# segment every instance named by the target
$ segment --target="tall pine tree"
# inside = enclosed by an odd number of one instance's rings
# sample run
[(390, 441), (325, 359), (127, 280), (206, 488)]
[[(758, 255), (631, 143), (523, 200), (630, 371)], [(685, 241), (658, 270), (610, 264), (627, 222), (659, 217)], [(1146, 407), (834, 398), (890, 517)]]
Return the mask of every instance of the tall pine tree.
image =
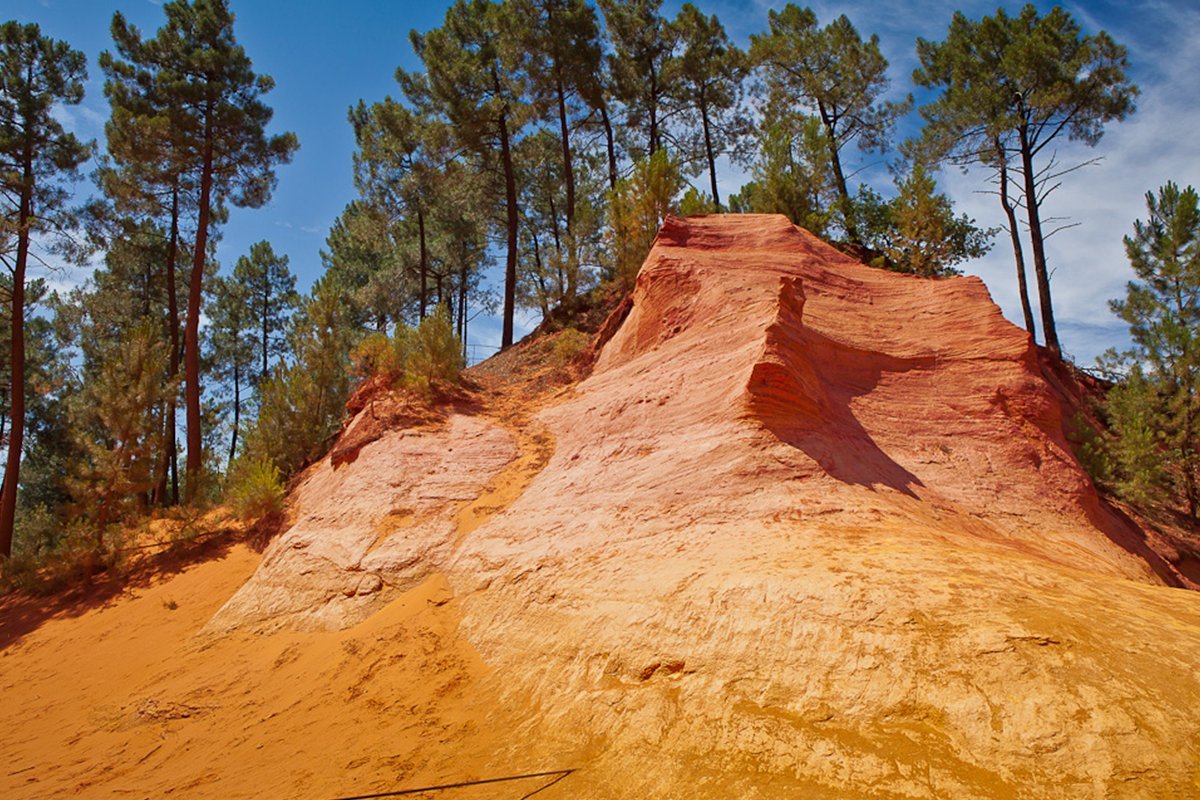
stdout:
[(909, 107), (907, 103), (885, 102), (880, 99), (890, 83), (886, 73), (888, 63), (880, 51), (878, 35), (864, 40), (847, 17), (842, 15), (822, 29), (813, 10), (789, 4), (781, 10), (769, 12), (770, 33), (751, 37), (751, 57), (761, 68), (766, 85), (776, 103), (800, 101), (816, 114), (824, 130), (831, 168), (837, 191), (840, 222), (850, 243), (863, 244), (855, 220), (854, 202), (848, 188), (845, 166), (842, 161), (843, 150), (852, 142), (865, 150), (881, 150), (886, 147), (896, 121)]
[(423, 80), (400, 71), (397, 75), (410, 97), (444, 114), (461, 143), (487, 161), (498, 159), (505, 200), (504, 224), (506, 247), (505, 278), (501, 347), (509, 347), (513, 342), (520, 211), (513, 148), (529, 115), (524, 74), (520, 69), (519, 43), (514, 33), (521, 23), (505, 5), (487, 0), (458, 0), (447, 10), (443, 26), (424, 34), (413, 31), (410, 38), (427, 71)]
[[(154, 65), (143, 58), (140, 33), (117, 12), (110, 27), (117, 53), (101, 52), (100, 63), (106, 75), (105, 91), (111, 110), (105, 129), (107, 155), (96, 176), (115, 214), (137, 222), (148, 217), (166, 229), (168, 241), (165, 263), (167, 292), (164, 325), (169, 343), (169, 372), (173, 380), (179, 373), (182, 359), (182, 334), (179, 298), (181, 283), (186, 283), (179, 267), (180, 254), (186, 251), (183, 228), (185, 218), (194, 214), (197, 199), (195, 176), (184, 154), (180, 123), (186, 111), (174, 104)], [(176, 427), (177, 397), (169, 397), (165, 423), (168, 456), (157, 492), (162, 503), (179, 503)], [(169, 471), (170, 497), (166, 491)]]
[(624, 105), (626, 116), (626, 129), (631, 136), (642, 135), (645, 141), (645, 149), (631, 141), (630, 151), (635, 156), (651, 156), (663, 146), (668, 134), (666, 126), (671, 113), (670, 102), (676, 78), (674, 66), (675, 53), (678, 43), (678, 33), (670, 21), (661, 15), (661, 0), (599, 0), (612, 50), (608, 57), (614, 97)]
[(0, 261), (10, 273), (10, 422), (3, 487), (0, 491), (0, 557), (8, 557), (11, 552), (26, 420), (25, 339), (26, 287), (31, 247), (35, 236), (56, 237), (70, 224), (63, 211), (68, 196), (62, 182), (76, 176), (78, 167), (90, 156), (90, 147), (65, 130), (52, 114), (56, 104), (76, 105), (83, 99), (87, 57), (62, 42), (42, 35), (37, 25), (8, 22), (0, 26), (0, 193), (3, 197), (3, 238), (12, 242), (13, 251), (0, 247)]
[[(993, 16), (974, 21), (957, 11), (943, 43), (918, 39), (917, 50), (921, 65), (913, 74), (916, 84), (940, 91), (940, 97), (920, 110), (927, 123), (925, 136), (935, 151), (964, 163), (980, 162), (1002, 170), (1002, 200), (1008, 213), (1009, 152), (1013, 154), (1028, 227), (1046, 347), (1057, 355), (1060, 351), (1052, 304), (1041, 209), (1048, 189), (1062, 172), (1046, 168), (1053, 160), (1052, 144), (1062, 136), (1093, 146), (1100, 140), (1106, 122), (1122, 119), (1133, 111), (1137, 88), (1126, 79), (1126, 51), (1104, 32), (1087, 37), (1067, 12), (1057, 6), (1043, 17), (1031, 3), (1013, 17), (1000, 8)], [(1015, 215), (1009, 214), (1019, 272), (1023, 272), (1023, 259), (1015, 232)]]
[(716, 174), (716, 158), (737, 142), (746, 132), (747, 122), (739, 114), (744, 81), (748, 77), (749, 65), (746, 54), (732, 44), (716, 15), (707, 17), (691, 3), (685, 3), (674, 24), (682, 43), (682, 51), (679, 57), (674, 91), (677, 101), (696, 116), (700, 124), (703, 157), (709, 173), (712, 198), (718, 212), (721, 206)]
[(234, 18), (225, 0), (174, 0), (163, 5), (167, 21), (152, 39), (144, 39), (132, 28), (127, 39), (129, 60), (151, 72), (161, 95), (169, 105), (182, 111), (174, 121), (179, 144), (177, 157), (195, 173), (198, 186), (198, 213), (185, 328), (184, 353), (188, 441), (186, 498), (191, 501), (199, 487), (203, 471), (199, 336), (204, 270), (214, 209), (222, 209), (225, 202), (244, 207), (261, 207), (269, 198), (275, 183), (274, 166), (288, 162), (299, 145), (294, 134), (268, 135), (266, 129), (274, 113), (260, 98), (275, 86), (271, 77), (254, 73), (250, 59), (233, 35)]
[(1110, 303), (1112, 310), (1129, 324), (1134, 347), (1123, 359), (1130, 367), (1130, 375), (1110, 392), (1107, 409), (1116, 437), (1113, 447), (1118, 474), (1118, 487), (1134, 500), (1159, 500), (1164, 494), (1182, 497), (1193, 520), (1200, 514), (1200, 195), (1190, 186), (1182, 190), (1171, 181), (1154, 193), (1146, 193), (1148, 220), (1135, 222), (1133, 235), (1125, 237), (1125, 249), (1137, 279), (1128, 284), (1125, 299)]
[(277, 255), (266, 240), (252, 244), (248, 255), (239, 258), (233, 272), (233, 280), (243, 288), (249, 319), (255, 331), (256, 348), (260, 361), (257, 383), (269, 376), (271, 357), (279, 358), (288, 351), (287, 334), (288, 320), (301, 299), (295, 289), (296, 279), (289, 269), (289, 258), (285, 255)]

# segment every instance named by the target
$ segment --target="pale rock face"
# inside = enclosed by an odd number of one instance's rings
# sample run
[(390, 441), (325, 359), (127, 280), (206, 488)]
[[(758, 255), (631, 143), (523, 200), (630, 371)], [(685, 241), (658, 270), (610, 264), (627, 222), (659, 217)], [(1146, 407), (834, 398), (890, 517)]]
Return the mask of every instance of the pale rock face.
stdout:
[(364, 447), (354, 462), (334, 469), (328, 457), (297, 489), (298, 521), (271, 544), (258, 571), (209, 623), (209, 631), (248, 627), (263, 630), (282, 626), (304, 629), (341, 628), (365, 618), (397, 594), (412, 588), (441, 567), (455, 539), (457, 511), (479, 496), (490, 479), (518, 455), (513, 437), (500, 426), (476, 416), (451, 415), (447, 424), (438, 430), (394, 431)]
[[(300, 489), (301, 520), (272, 546), (259, 571), (212, 621), (215, 628), (255, 625), (343, 626), (364, 618), (388, 594), (437, 571), (447, 575), (464, 615), (458, 632), (488, 664), (488, 688), (520, 723), (491, 761), (579, 768), (547, 797), (790, 797), (1021, 798), (1200, 797), (1200, 678), (1200, 598), (1137, 528), (1098, 498), (1067, 445), (1072, 383), (1039, 355), (1026, 333), (1005, 321), (977, 278), (926, 280), (865, 268), (773, 215), (668, 219), (637, 280), (633, 308), (586, 381), (536, 418), (554, 444), (553, 455), (532, 480), (464, 528), (461, 510), (504, 482), (519, 449), (509, 433), (486, 419), (457, 415), (439, 432), (392, 433), (337, 470), (326, 464)], [(389, 530), (384, 517), (408, 509), (413, 519)]]

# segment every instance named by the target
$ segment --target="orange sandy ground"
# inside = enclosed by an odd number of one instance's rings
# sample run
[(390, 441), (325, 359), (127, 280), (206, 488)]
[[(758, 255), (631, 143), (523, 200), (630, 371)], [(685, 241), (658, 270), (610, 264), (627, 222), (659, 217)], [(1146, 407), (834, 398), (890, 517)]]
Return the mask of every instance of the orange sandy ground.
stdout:
[[(0, 627), (0, 753), (0, 798), (97, 797), (332, 798), (442, 783), (448, 774), (467, 780), (486, 776), (454, 769), (458, 765), (482, 763), (481, 752), (494, 750), (496, 730), (469, 721), (488, 699), (474, 683), (485, 667), (454, 634), (458, 615), (443, 578), (436, 576), (391, 602), (383, 612), (346, 631), (209, 638), (199, 630), (257, 566), (261, 556), (240, 543), (219, 556), (98, 605), (78, 604), (34, 626), (37, 601), (7, 602)], [(456, 798), (492, 796), (482, 787), (449, 795)], [(520, 782), (509, 788), (536, 788), (537, 782)]]

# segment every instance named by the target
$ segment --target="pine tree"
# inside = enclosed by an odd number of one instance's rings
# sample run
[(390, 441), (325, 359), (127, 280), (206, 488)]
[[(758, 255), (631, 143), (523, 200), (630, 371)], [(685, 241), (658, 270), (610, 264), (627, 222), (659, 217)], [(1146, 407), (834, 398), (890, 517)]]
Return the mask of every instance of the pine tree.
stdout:
[(529, 114), (526, 98), (525, 77), (520, 68), (519, 43), (514, 33), (523, 22), (514, 18), (511, 9), (489, 0), (458, 0), (447, 10), (443, 26), (423, 34), (413, 31), (409, 37), (427, 72), (421, 77), (400, 71), (396, 74), (410, 99), (445, 116), (459, 141), (485, 161), (498, 158), (505, 200), (504, 224), (506, 245), (504, 301), (502, 319), (502, 348), (512, 346), (516, 291), (520, 211), (513, 150)]
[(10, 425), (3, 487), (0, 491), (0, 557), (8, 557), (11, 552), (26, 421), (26, 354), (25, 327), (27, 277), (31, 245), (37, 236), (55, 237), (70, 225), (64, 210), (67, 195), (62, 182), (76, 176), (78, 167), (89, 157), (91, 147), (65, 131), (51, 113), (57, 104), (77, 105), (83, 98), (87, 58), (63, 42), (43, 36), (38, 25), (7, 22), (0, 26), (0, 193), (4, 200), (2, 238), (14, 246), (1, 248), (0, 259), (10, 274)]
[[(1061, 352), (1052, 307), (1041, 207), (1050, 189), (1064, 172), (1053, 167), (1053, 151), (1046, 149), (1063, 135), (1093, 147), (1100, 140), (1106, 122), (1123, 119), (1133, 111), (1137, 88), (1126, 79), (1126, 51), (1104, 32), (1084, 37), (1078, 24), (1059, 6), (1043, 16), (1029, 3), (1014, 17), (1001, 10), (975, 23), (957, 11), (943, 43), (918, 39), (917, 50), (921, 65), (912, 76), (918, 85), (941, 91), (938, 99), (920, 109), (928, 124), (925, 137), (932, 150), (963, 163), (983, 163), (1003, 170), (1002, 179), (1008, 179), (1008, 152), (1015, 153), (1029, 232), (1046, 347), (1053, 353)], [(1015, 233), (1015, 218), (1010, 214), (1010, 230)], [(1007, 194), (1001, 200), (1009, 211)], [(1015, 253), (1020, 246), (1014, 237)]]
[(162, 416), (167, 397), (175, 392), (172, 380), (164, 380), (168, 354), (155, 321), (148, 319), (118, 342), (107, 345), (100, 357), (101, 366), (83, 386), (71, 407), (72, 424), (81, 454), (68, 477), (68, 487), (79, 511), (90, 520), (97, 536), (97, 548), (102, 547), (106, 527), (145, 506), (159, 474), (158, 460), (162, 458)]
[(526, 57), (524, 68), (529, 77), (530, 89), (534, 100), (543, 114), (553, 118), (558, 128), (557, 134), (565, 194), (565, 227), (568, 234), (573, 231), (576, 206), (576, 173), (572, 147), (575, 107), (596, 79), (602, 56), (598, 19), (594, 8), (582, 0), (512, 0), (512, 9), (523, 19), (522, 42)]
[(670, 114), (668, 103), (674, 89), (675, 72), (674, 63), (679, 34), (668, 20), (660, 15), (662, 0), (599, 0), (612, 50), (608, 57), (612, 95), (625, 106), (627, 131), (644, 135), (646, 144), (644, 150), (631, 143), (630, 152), (637, 157), (654, 155), (665, 144), (668, 136), (666, 127)]
[(744, 82), (748, 76), (749, 64), (746, 54), (733, 45), (716, 16), (706, 17), (692, 3), (685, 3), (673, 25), (681, 39), (682, 51), (676, 64), (675, 99), (681, 106), (695, 114), (699, 119), (704, 160), (709, 172), (712, 200), (719, 213), (721, 204), (717, 181), (715, 160), (745, 135), (749, 123), (739, 114)]
[(254, 382), (259, 383), (270, 374), (270, 357), (280, 358), (288, 349), (286, 333), (289, 318), (299, 301), (299, 295), (295, 290), (296, 278), (288, 269), (289, 261), (287, 255), (276, 255), (269, 242), (263, 240), (252, 245), (248, 255), (239, 258), (233, 272), (233, 280), (244, 292), (244, 299), (248, 306), (249, 320), (256, 332), (256, 347), (260, 357), (260, 370)]
[(990, 239), (995, 231), (978, 229), (967, 215), (955, 216), (950, 198), (937, 191), (936, 182), (926, 168), (917, 163), (908, 174), (897, 177), (898, 196), (888, 205), (886, 242), (880, 248), (893, 269), (929, 277), (936, 277), (957, 274), (954, 265), (969, 259), (982, 257), (990, 248)]
[(519, 284), (519, 298), (524, 305), (539, 307), (544, 318), (548, 317), (552, 308), (565, 300), (577, 281), (568, 279), (567, 273), (573, 266), (566, 250), (571, 246), (566, 240), (568, 233), (562, 213), (566, 200), (563, 192), (564, 182), (557, 137), (549, 130), (541, 130), (523, 140), (517, 152), (518, 178), (522, 198), (521, 263), (521, 280)]
[[(165, 263), (167, 292), (164, 325), (170, 344), (169, 368), (172, 379), (179, 374), (182, 355), (182, 335), (179, 303), (180, 283), (186, 284), (186, 275), (179, 268), (180, 253), (186, 250), (182, 229), (184, 218), (195, 211), (197, 185), (185, 155), (181, 121), (185, 119), (185, 110), (175, 105), (154, 64), (146, 62), (139, 32), (118, 11), (110, 26), (117, 54), (101, 52), (100, 63), (106, 75), (105, 92), (112, 110), (105, 126), (107, 155), (97, 172), (97, 179), (117, 218), (131, 219), (136, 224), (147, 218), (166, 228), (168, 241)], [(179, 503), (176, 427), (177, 398), (169, 398), (165, 425), (168, 456), (157, 492), (161, 502)], [(121, 235), (119, 228), (104, 239), (110, 240)], [(168, 471), (171, 489), (169, 501), (167, 494)]]
[(196, 231), (185, 328), (184, 355), (188, 440), (186, 500), (194, 498), (203, 470), (203, 444), (200, 377), (199, 326), (210, 229), (215, 214), (228, 202), (241, 207), (259, 207), (268, 200), (275, 184), (274, 166), (288, 162), (299, 145), (293, 133), (270, 136), (265, 132), (273, 113), (260, 99), (275, 86), (271, 77), (254, 73), (249, 56), (234, 38), (233, 17), (225, 0), (174, 0), (163, 5), (167, 21), (152, 39), (143, 40), (137, 30), (129, 29), (125, 42), (130, 61), (153, 75), (160, 98), (181, 112), (172, 119), (178, 141), (177, 158), (197, 175), (198, 190)]
[(839, 220), (851, 244), (863, 244), (854, 222), (853, 199), (849, 191), (842, 159), (843, 148), (854, 142), (865, 151), (880, 151), (886, 148), (896, 120), (909, 109), (909, 103), (881, 102), (880, 98), (888, 87), (887, 62), (880, 50), (878, 35), (864, 41), (849, 19), (843, 15), (821, 29), (814, 11), (789, 4), (781, 10), (769, 12), (770, 34), (751, 36), (751, 58), (761, 69), (766, 87), (777, 105), (800, 100), (816, 113), (824, 130), (830, 165), (837, 189)]
[(345, 304), (350, 326), (385, 331), (389, 323), (402, 319), (411, 298), (420, 295), (412, 283), (401, 241), (409, 229), (398, 224), (392, 213), (366, 200), (355, 200), (348, 204), (334, 221), (326, 240), (326, 249), (320, 253), (325, 269), (324, 276)]
[(424, 319), (429, 303), (429, 233), (427, 223), (430, 212), (430, 197), (433, 192), (439, 164), (448, 158), (445, 126), (430, 115), (415, 111), (390, 98), (369, 106), (360, 101), (349, 113), (358, 147), (354, 157), (355, 184), (362, 198), (381, 214), (391, 215), (391, 225), (399, 223), (399, 215), (404, 214), (415, 220), (419, 250), (418, 273), (419, 280), (418, 319)]
[(619, 182), (611, 198), (611, 218), (610, 243), (615, 255), (616, 279), (626, 288), (631, 288), (638, 272), (665, 218), (677, 209), (677, 198), (686, 184), (678, 161), (670, 157), (665, 149), (661, 149), (652, 155), (636, 163), (630, 177)]
[[(252, 287), (235, 272), (231, 278), (218, 277), (214, 282), (214, 301), (211, 305), (210, 318), (207, 330), (213, 369), (219, 379), (226, 383), (232, 391), (232, 429), (228, 460), (231, 464), (236, 457), (243, 405), (242, 388), (252, 377), (255, 363), (261, 343), (258, 337), (262, 330), (255, 317), (262, 314)], [(260, 374), (257, 385), (262, 386), (266, 375), (265, 371)]]
[(267, 461), (288, 476), (322, 454), (341, 422), (343, 408), (350, 389), (349, 356), (356, 334), (349, 321), (337, 287), (330, 281), (321, 278), (314, 286), (296, 320), (292, 337), (293, 362), (278, 364), (262, 388), (258, 417), (246, 436), (245, 455), (250, 462)]
[(1135, 222), (1133, 236), (1124, 237), (1126, 251), (1137, 280), (1129, 282), (1125, 299), (1110, 302), (1111, 310), (1128, 323), (1134, 347), (1122, 360), (1131, 367), (1129, 377), (1110, 392), (1107, 410), (1117, 436), (1114, 447), (1123, 489), (1136, 500), (1151, 500), (1152, 490), (1166, 490), (1182, 497), (1193, 520), (1200, 514), (1200, 197), (1192, 186), (1182, 190), (1170, 181), (1155, 193), (1145, 195), (1149, 219)]
[(485, 311), (495, 314), (495, 297), (480, 286), (482, 272), (487, 263), (488, 237), (488, 217), (487, 210), (490, 182), (477, 164), (461, 158), (445, 162), (433, 184), (431, 224), (434, 234), (431, 250), (436, 269), (437, 303), (446, 305), (454, 320), (458, 337), (465, 343), (469, 307), (474, 300), (477, 312)]
[(769, 111), (761, 124), (756, 147), (756, 156), (750, 166), (751, 180), (744, 183), (740, 191), (729, 198), (730, 210), (736, 213), (783, 213), (794, 223), (819, 236), (825, 235), (830, 215), (832, 183), (827, 149), (820, 120), (814, 117), (786, 115), (781, 119)]
[[(25, 368), (26, 393), (24, 449), (20, 471), (21, 480), (14, 525), (13, 551), (39, 543), (21, 541), (22, 519), (35, 511), (51, 514), (62, 508), (67, 499), (60, 479), (74, 455), (63, 402), (72, 395), (72, 366), (67, 355), (59, 346), (51, 315), (32, 313), (39, 306), (49, 306), (53, 302), (47, 282), (43, 277), (26, 282), (26, 332)], [(11, 365), (11, 308), (5, 303), (0, 305), (0, 442), (7, 442), (11, 421), (10, 369)], [(11, 284), (7, 272), (0, 272), (0, 296), (10, 298)], [(52, 545), (52, 540), (41, 544)]]

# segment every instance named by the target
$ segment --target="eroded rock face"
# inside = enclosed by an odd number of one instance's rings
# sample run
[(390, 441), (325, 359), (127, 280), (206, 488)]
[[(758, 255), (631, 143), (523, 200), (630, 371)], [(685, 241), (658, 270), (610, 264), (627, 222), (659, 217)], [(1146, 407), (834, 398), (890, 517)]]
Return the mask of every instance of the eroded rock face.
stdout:
[[(562, 797), (1151, 797), (1199, 797), (1200, 594), (1175, 588), (1187, 581), (1147, 546), (1140, 530), (1105, 506), (1071, 454), (1065, 433), (1070, 407), (1061, 384), (1023, 331), (1005, 321), (977, 278), (926, 280), (865, 268), (777, 216), (669, 219), (638, 278), (631, 311), (572, 396), (537, 416), (553, 454), (515, 484), (505, 478), (518, 449), (506, 432), (477, 418), (455, 417), (445, 432), (397, 434), (372, 443), (341, 473), (322, 468), (301, 491), (302, 518), (213, 624), (276, 620), (338, 626), (369, 612), (376, 595), (435, 569), (446, 573), (463, 612), (459, 634), (487, 661), (490, 688), (521, 723), (489, 763), (579, 769), (555, 788)], [(505, 501), (457, 526), (458, 509), (488, 483)], [(428, 500), (408, 521), (380, 539), (385, 514)]]
[(342, 628), (366, 617), (398, 592), (408, 590), (438, 570), (452, 548), (458, 531), (456, 514), (481, 495), (487, 485), (518, 453), (512, 435), (499, 426), (481, 418), (456, 414), (441, 428), (394, 431), (364, 447), (353, 462), (336, 468), (328, 457), (297, 489), (298, 521), (271, 544), (257, 573), (214, 617), (209, 630), (226, 630), (237, 627)]

